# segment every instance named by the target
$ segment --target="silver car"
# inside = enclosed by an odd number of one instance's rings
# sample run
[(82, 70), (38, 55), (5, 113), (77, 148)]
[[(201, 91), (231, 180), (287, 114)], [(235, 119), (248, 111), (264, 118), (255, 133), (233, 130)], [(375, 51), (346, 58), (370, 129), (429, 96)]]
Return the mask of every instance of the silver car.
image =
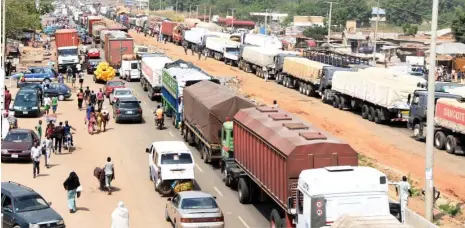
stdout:
[(171, 198), (168, 199), (165, 210), (165, 219), (173, 224), (175, 228), (224, 228), (224, 219), (223, 214), (216, 202), (216, 197), (200, 191), (184, 191), (176, 194)]

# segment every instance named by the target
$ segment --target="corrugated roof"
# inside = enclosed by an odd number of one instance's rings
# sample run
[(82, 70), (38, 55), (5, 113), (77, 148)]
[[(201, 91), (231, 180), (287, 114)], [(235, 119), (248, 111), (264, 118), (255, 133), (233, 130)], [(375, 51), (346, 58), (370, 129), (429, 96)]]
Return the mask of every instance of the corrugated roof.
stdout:
[(457, 42), (452, 42), (450, 43), (442, 43), (437, 45), (436, 50), (437, 54), (444, 55), (464, 54), (465, 54), (465, 44)]

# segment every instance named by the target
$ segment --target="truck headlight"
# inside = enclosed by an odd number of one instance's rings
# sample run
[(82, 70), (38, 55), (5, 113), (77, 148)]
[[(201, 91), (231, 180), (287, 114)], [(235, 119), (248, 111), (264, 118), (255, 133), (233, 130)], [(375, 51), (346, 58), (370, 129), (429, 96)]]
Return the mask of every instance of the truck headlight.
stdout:
[(32, 107), (32, 110), (37, 110), (39, 108), (37, 107)]
[(29, 224), (29, 228), (39, 228), (41, 227), (37, 224)]
[(1, 149), (1, 153), (3, 154), (4, 153), (8, 153), (8, 150), (4, 149)]
[(59, 220), (57, 223), (57, 225), (63, 225), (64, 224), (64, 220)]

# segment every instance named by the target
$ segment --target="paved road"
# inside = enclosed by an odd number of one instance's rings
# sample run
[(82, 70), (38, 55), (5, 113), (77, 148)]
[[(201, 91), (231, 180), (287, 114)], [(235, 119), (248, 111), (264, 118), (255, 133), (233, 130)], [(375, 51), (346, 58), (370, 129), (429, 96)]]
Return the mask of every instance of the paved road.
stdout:
[[(116, 124), (111, 120), (107, 132), (93, 135), (89, 135), (84, 124), (84, 111), (77, 111), (77, 100), (60, 102), (58, 109), (58, 121), (68, 120), (77, 130), (74, 135), (77, 149), (71, 153), (65, 152), (60, 155), (52, 155), (52, 169), (45, 169), (41, 163), (41, 176), (35, 179), (32, 178), (32, 163), (2, 163), (2, 181), (15, 181), (33, 188), (41, 194), (47, 200), (53, 202), (53, 208), (63, 216), (68, 227), (109, 227), (111, 222), (110, 215), (119, 200), (123, 200), (130, 211), (130, 221), (132, 227), (146, 227), (150, 226), (160, 228), (171, 227), (163, 218), (166, 198), (161, 197), (154, 190), (153, 183), (149, 180), (148, 163), (148, 156), (145, 152), (145, 148), (154, 141), (171, 140), (181, 140), (179, 132), (169, 125), (167, 129), (159, 131), (154, 128), (153, 116), (150, 112), (155, 109), (157, 103), (150, 101), (140, 87), (139, 82), (131, 82), (126, 85), (133, 89), (142, 102), (145, 123), (139, 124)], [(258, 208), (252, 205), (241, 205), (237, 199), (237, 193), (224, 186), (219, 172), (201, 161), (197, 150), (192, 148), (196, 165), (196, 179), (199, 189), (216, 195), (219, 205), (225, 214), (226, 227), (236, 228), (243, 227), (268, 227), (267, 215), (263, 216)], [(110, 196), (99, 190), (97, 181), (93, 176), (93, 169), (97, 166), (101, 167), (108, 156), (112, 156), (116, 170), (116, 178), (113, 185), (118, 189)], [(76, 171), (79, 176), (84, 190), (82, 196), (77, 202), (78, 210), (77, 214), (69, 214), (66, 202), (66, 193), (61, 185), (71, 171)], [(33, 129), (39, 118), (20, 118), (19, 123), (20, 127)], [(90, 74), (85, 80), (84, 84), (95, 90), (103, 86), (92, 83)], [(12, 89), (13, 95), (17, 89)], [(111, 110), (107, 103), (105, 105)]]

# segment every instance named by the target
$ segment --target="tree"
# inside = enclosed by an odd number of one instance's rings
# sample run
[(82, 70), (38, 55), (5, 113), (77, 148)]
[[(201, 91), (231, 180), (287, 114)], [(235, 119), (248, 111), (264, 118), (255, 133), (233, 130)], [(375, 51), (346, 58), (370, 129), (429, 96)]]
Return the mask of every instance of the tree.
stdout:
[(409, 35), (415, 36), (418, 31), (418, 27), (417, 25), (405, 24), (403, 25), (402, 26), (402, 30), (403, 28), (404, 35), (411, 36)]
[[(41, 23), (40, 14), (35, 7), (34, 0), (24, 0), (20, 1), (12, 0), (6, 0), (6, 14), (5, 27), (6, 37), (11, 38), (16, 38), (21, 34), (23, 30), (36, 30), (41, 29)], [(49, 8), (46, 9), (49, 10)]]
[(465, 13), (459, 13), (453, 20), (451, 26), (452, 33), (453, 33), (455, 38), (458, 42), (465, 43)]
[(311, 38), (315, 40), (323, 40), (327, 34), (327, 27), (319, 26), (313, 26), (315, 27), (310, 27), (304, 30), (303, 32), (304, 36)]

